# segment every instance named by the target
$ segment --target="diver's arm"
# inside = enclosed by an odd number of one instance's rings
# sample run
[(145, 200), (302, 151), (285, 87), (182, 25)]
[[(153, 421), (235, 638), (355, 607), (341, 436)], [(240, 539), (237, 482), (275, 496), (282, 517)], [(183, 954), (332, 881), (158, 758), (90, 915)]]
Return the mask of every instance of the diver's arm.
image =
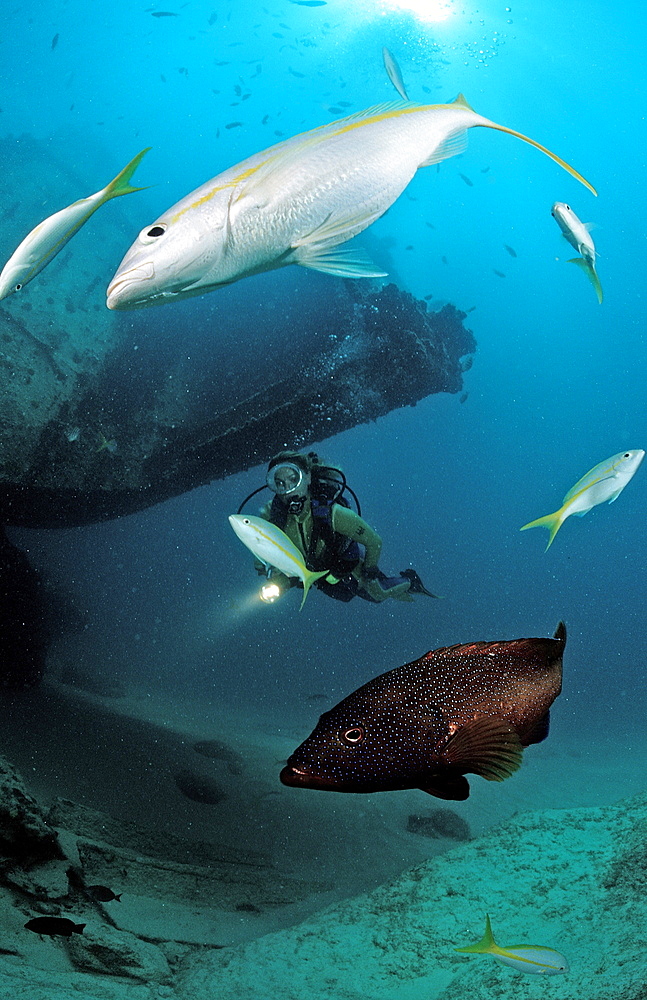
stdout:
[(332, 527), (334, 531), (344, 536), (355, 540), (365, 548), (364, 567), (370, 569), (377, 567), (382, 547), (381, 537), (355, 512), (336, 503), (332, 509)]

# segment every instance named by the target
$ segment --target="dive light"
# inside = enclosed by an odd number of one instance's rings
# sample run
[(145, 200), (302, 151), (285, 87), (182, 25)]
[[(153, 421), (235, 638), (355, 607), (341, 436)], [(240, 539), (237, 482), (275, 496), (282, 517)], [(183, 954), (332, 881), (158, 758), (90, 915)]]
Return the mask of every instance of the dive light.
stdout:
[(265, 603), (271, 604), (278, 600), (281, 595), (281, 589), (278, 584), (270, 581), (262, 586), (260, 592), (260, 599)]

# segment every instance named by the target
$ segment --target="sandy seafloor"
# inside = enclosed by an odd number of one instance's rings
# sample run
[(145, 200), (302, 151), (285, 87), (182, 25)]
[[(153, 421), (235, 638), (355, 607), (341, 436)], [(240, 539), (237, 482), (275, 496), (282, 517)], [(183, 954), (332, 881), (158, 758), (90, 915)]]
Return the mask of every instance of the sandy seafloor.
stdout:
[[(0, 996), (23, 1000), (110, 1000), (173, 996), (188, 1000), (314, 1000), (477, 998), (554, 998), (560, 1000), (633, 1000), (647, 997), (647, 737), (610, 740), (560, 732), (558, 721), (546, 743), (527, 749), (522, 770), (501, 785), (474, 778), (467, 803), (444, 803), (416, 791), (359, 796), (286, 789), (277, 782), (280, 763), (315, 722), (318, 709), (304, 709), (304, 721), (282, 725), (275, 717), (253, 721), (212, 705), (130, 691), (119, 699), (91, 696), (49, 680), (41, 689), (4, 701), (0, 748), (42, 804), (61, 797), (163, 836), (188, 838), (187, 863), (193, 861), (191, 843), (211, 841), (241, 857), (263, 858), (261, 869), (231, 863), (226, 879), (188, 888), (179, 866), (166, 871), (123, 866), (104, 871), (124, 900), (105, 907), (116, 926), (148, 942), (150, 970), (143, 981), (77, 970), (80, 940), (42, 939), (22, 929), (29, 911), (3, 892), (0, 898), (0, 947), (19, 955), (0, 954)], [(499, 944), (535, 943), (559, 949), (571, 963), (568, 975), (523, 976), (485, 956), (458, 955), (453, 948), (480, 939), (487, 911)], [(407, 833), (407, 815), (450, 806), (468, 822), (474, 839), (464, 844)], [(228, 797), (214, 806), (190, 801), (176, 789), (172, 776), (187, 767), (218, 780)], [(192, 742), (210, 738), (225, 740), (243, 759), (241, 773), (195, 754)], [(85, 912), (60, 912), (88, 923), (84, 938), (101, 930), (101, 907)], [(114, 828), (106, 820), (104, 837), (109, 845)]]

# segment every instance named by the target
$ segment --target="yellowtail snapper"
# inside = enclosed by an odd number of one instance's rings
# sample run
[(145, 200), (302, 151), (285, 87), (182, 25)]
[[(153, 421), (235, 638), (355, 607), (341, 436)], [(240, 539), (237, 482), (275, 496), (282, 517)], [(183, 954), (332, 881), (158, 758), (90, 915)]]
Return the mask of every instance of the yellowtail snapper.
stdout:
[(550, 532), (546, 550), (550, 547), (558, 530), (567, 518), (573, 514), (583, 516), (595, 506), (605, 502), (614, 502), (640, 466), (645, 454), (645, 450), (633, 450), (617, 454), (593, 467), (566, 494), (562, 505), (557, 511), (534, 520), (521, 527), (521, 531), (534, 527), (546, 527)]
[(420, 167), (437, 164), (465, 149), (467, 128), (481, 126), (508, 133), (541, 150), (595, 193), (593, 186), (563, 160), (532, 139), (478, 115), (461, 95), (451, 104), (429, 105), (401, 102), (379, 105), (281, 142), (224, 171), (174, 205), (140, 232), (107, 289), (107, 306), (112, 309), (140, 308), (198, 295), (247, 276), (294, 264), (343, 277), (378, 277), (386, 274), (358, 250), (338, 248), (380, 218), (402, 193)]
[(456, 952), (491, 955), (498, 962), (523, 973), (532, 974), (554, 975), (569, 972), (569, 966), (565, 957), (555, 950), (539, 945), (513, 945), (503, 948), (499, 947), (495, 942), (491, 927), (489, 916), (486, 914), (486, 925), (484, 937), (475, 944), (455, 949)]

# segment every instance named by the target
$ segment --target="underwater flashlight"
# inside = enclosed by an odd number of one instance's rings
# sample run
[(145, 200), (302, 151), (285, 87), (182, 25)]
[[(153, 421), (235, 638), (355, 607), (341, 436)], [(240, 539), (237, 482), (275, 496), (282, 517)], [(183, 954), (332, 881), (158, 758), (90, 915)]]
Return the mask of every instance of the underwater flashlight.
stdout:
[(260, 597), (263, 602), (273, 604), (281, 595), (281, 589), (278, 584), (270, 582), (262, 585), (260, 592)]

